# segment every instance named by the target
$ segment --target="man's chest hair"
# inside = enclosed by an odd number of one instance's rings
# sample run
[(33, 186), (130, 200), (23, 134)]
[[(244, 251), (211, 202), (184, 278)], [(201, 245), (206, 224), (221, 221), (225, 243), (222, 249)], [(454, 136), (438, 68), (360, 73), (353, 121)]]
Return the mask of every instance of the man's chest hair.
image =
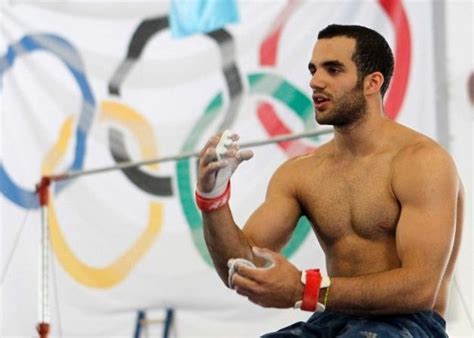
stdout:
[(400, 212), (400, 206), (391, 189), (391, 170), (389, 164), (377, 162), (372, 164), (348, 169), (325, 167), (310, 175), (306, 186), (301, 188), (301, 203), (305, 212), (321, 236), (327, 236), (333, 239), (351, 233), (367, 239), (374, 239), (381, 236), (393, 236), (396, 228)]

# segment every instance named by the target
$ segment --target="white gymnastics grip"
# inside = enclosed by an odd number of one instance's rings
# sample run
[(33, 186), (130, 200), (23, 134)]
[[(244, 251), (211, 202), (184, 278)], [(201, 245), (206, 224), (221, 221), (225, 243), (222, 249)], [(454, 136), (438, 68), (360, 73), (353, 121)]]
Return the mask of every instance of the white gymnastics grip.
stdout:
[(255, 264), (254, 264), (250, 261), (246, 259), (241, 258), (238, 258), (234, 259), (229, 259), (228, 263), (227, 264), (229, 269), (228, 276), (228, 284), (229, 288), (233, 289), (232, 280), (232, 278), (237, 269), (239, 265), (243, 265), (248, 267), (251, 268), (256, 268)]
[(220, 160), (222, 159), (223, 155), (227, 152), (228, 148), (232, 143), (232, 136), (235, 134), (227, 128), (226, 130), (224, 130), (216, 147), (216, 151), (217, 159)]

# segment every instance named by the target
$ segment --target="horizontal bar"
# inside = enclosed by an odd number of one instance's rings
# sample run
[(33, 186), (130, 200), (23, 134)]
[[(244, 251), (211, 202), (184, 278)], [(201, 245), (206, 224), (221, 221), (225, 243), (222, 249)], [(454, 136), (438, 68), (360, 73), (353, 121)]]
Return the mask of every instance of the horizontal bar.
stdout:
[[(69, 171), (62, 174), (48, 176), (53, 181), (58, 181), (72, 179), (83, 176), (130, 168), (146, 165), (173, 161), (177, 161), (193, 157), (199, 157), (199, 151), (194, 152), (187, 152), (176, 155), (159, 157), (157, 158), (140, 161), (131, 161), (125, 162), (115, 165), (79, 171)], [(281, 142), (289, 141), (306, 137), (312, 137), (332, 133), (333, 129), (324, 129), (322, 130), (316, 130), (293, 134), (289, 134), (281, 135), (263, 140), (258, 140), (247, 142), (243, 142), (239, 144), (240, 148), (245, 148), (261, 146)]]

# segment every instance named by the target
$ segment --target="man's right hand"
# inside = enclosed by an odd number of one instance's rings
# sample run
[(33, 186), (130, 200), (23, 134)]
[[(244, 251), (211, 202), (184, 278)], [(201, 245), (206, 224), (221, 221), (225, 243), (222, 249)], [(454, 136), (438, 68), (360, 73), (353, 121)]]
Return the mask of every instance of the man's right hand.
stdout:
[(200, 153), (197, 188), (200, 195), (206, 198), (214, 198), (221, 195), (226, 189), (229, 179), (240, 163), (253, 157), (253, 152), (250, 150), (240, 150), (237, 142), (239, 138), (238, 134), (226, 130), (220, 134), (210, 138)]

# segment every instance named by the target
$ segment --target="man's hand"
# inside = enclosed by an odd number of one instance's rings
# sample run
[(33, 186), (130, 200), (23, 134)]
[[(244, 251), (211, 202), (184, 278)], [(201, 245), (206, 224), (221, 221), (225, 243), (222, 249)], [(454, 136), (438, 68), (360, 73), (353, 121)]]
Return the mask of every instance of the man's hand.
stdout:
[(239, 138), (238, 134), (226, 130), (221, 134), (211, 137), (200, 153), (198, 181), (198, 190), (201, 195), (206, 198), (213, 198), (219, 196), (225, 191), (228, 182), (231, 176), (241, 162), (249, 159), (253, 157), (253, 152), (250, 150), (239, 150), (239, 146), (237, 142)]
[(295, 302), (302, 299), (304, 287), (300, 280), (301, 276), (301, 272), (282, 255), (267, 249), (262, 249), (254, 247), (253, 251), (255, 255), (273, 263), (270, 267), (254, 268), (239, 264), (232, 278), (232, 285), (238, 294), (246, 297), (254, 303), (264, 307), (286, 308), (290, 308), (294, 306)]

